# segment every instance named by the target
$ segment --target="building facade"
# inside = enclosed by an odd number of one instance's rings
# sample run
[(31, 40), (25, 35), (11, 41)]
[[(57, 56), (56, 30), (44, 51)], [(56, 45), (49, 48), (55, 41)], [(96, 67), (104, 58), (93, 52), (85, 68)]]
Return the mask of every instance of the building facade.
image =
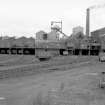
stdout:
[(83, 33), (84, 31), (83, 27), (79, 26), (75, 27), (72, 29), (73, 36), (74, 35), (75, 35), (80, 32)]
[(52, 30), (49, 34), (48, 32), (48, 40), (56, 41), (59, 40), (59, 34), (56, 30)]
[(36, 40), (47, 40), (48, 38), (48, 37), (47, 33), (43, 31), (40, 31), (36, 33)]
[(46, 41), (46, 40), (55, 41), (59, 40), (59, 33), (57, 31), (53, 30), (51, 32), (47, 33), (43, 32), (45, 31), (40, 31), (36, 33), (36, 40), (43, 41), (43, 40)]

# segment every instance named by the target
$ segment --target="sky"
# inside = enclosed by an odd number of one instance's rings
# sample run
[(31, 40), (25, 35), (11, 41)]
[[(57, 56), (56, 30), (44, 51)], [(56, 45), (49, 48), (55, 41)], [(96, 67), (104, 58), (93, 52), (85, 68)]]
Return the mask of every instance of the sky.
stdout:
[[(84, 27), (84, 31), (85, 33), (86, 17), (86, 9), (89, 7), (100, 4), (104, 4), (105, 2), (104, 0), (0, 0), (0, 36), (6, 36), (6, 35), (19, 37), (22, 36), (30, 37), (34, 37), (36, 32), (43, 30), (46, 32), (50, 32), (51, 30), (51, 24), (50, 26), (51, 21), (61, 21), (62, 19), (63, 25), (63, 32), (68, 35), (70, 35), (72, 32), (72, 28), (78, 26), (82, 26)], [(102, 27), (105, 27), (105, 7), (97, 9), (93, 9), (91, 10), (90, 21), (91, 19), (90, 30), (92, 31)]]

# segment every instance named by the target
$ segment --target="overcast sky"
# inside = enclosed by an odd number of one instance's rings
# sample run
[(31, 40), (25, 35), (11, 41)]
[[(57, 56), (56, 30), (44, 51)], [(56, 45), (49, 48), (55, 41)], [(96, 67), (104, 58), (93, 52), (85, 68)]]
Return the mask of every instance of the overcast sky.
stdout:
[[(86, 8), (87, 8), (93, 5), (96, 5), (105, 3), (104, 0), (0, 0), (0, 34), (4, 35), (17, 36), (21, 36), (23, 35), (28, 37), (30, 36), (34, 36), (35, 33), (40, 30), (43, 30), (47, 32), (50, 32), (50, 22), (53, 21), (58, 21), (62, 20), (63, 22), (63, 32), (69, 35), (71, 34), (72, 30), (73, 27), (78, 26), (83, 26), (85, 29), (86, 19)], [(105, 27), (105, 8), (101, 8), (99, 9), (95, 9), (91, 10), (91, 31), (102, 27)]]

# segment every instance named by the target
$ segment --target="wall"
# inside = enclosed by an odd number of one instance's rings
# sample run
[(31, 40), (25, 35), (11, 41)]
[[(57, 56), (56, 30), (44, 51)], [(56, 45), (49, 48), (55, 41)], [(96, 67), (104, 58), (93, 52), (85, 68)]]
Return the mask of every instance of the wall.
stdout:
[(102, 29), (98, 29), (92, 32), (91, 31), (91, 36), (95, 37), (99, 37), (105, 35), (105, 28), (100, 28)]
[(45, 37), (42, 35), (46, 34), (47, 34), (47, 33), (43, 31), (40, 31), (36, 33), (36, 40), (45, 40), (43, 38)]
[(78, 27), (74, 27), (72, 31), (73, 34), (75, 35), (80, 32), (83, 33), (83, 27), (79, 26)]
[(59, 33), (55, 32), (57, 31), (52, 30), (49, 34), (48, 32), (48, 40), (56, 41), (59, 40)]
[(14, 47), (29, 47), (34, 48), (35, 46), (35, 39), (33, 38), (29, 38), (21, 37), (16, 39), (14, 38), (9, 37), (11, 38), (5, 39), (0, 39), (0, 48), (7, 48), (11, 47), (9, 48)]

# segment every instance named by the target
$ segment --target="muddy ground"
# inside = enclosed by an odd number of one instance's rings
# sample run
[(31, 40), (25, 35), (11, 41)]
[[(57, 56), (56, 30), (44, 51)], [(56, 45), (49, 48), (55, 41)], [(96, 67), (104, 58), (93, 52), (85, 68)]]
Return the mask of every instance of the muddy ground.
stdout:
[(75, 68), (71, 68), (67, 70), (57, 71), (35, 75), (17, 78), (10, 79), (8, 80), (4, 80), (0, 81), (0, 105), (47, 105), (45, 104), (50, 105), (105, 105), (105, 90), (98, 87), (98, 82), (99, 84), (100, 77), (99, 73), (102, 71), (105, 71), (105, 63), (94, 62), (93, 60), (92, 64), (88, 64), (84, 66), (82, 66), (82, 65)]

